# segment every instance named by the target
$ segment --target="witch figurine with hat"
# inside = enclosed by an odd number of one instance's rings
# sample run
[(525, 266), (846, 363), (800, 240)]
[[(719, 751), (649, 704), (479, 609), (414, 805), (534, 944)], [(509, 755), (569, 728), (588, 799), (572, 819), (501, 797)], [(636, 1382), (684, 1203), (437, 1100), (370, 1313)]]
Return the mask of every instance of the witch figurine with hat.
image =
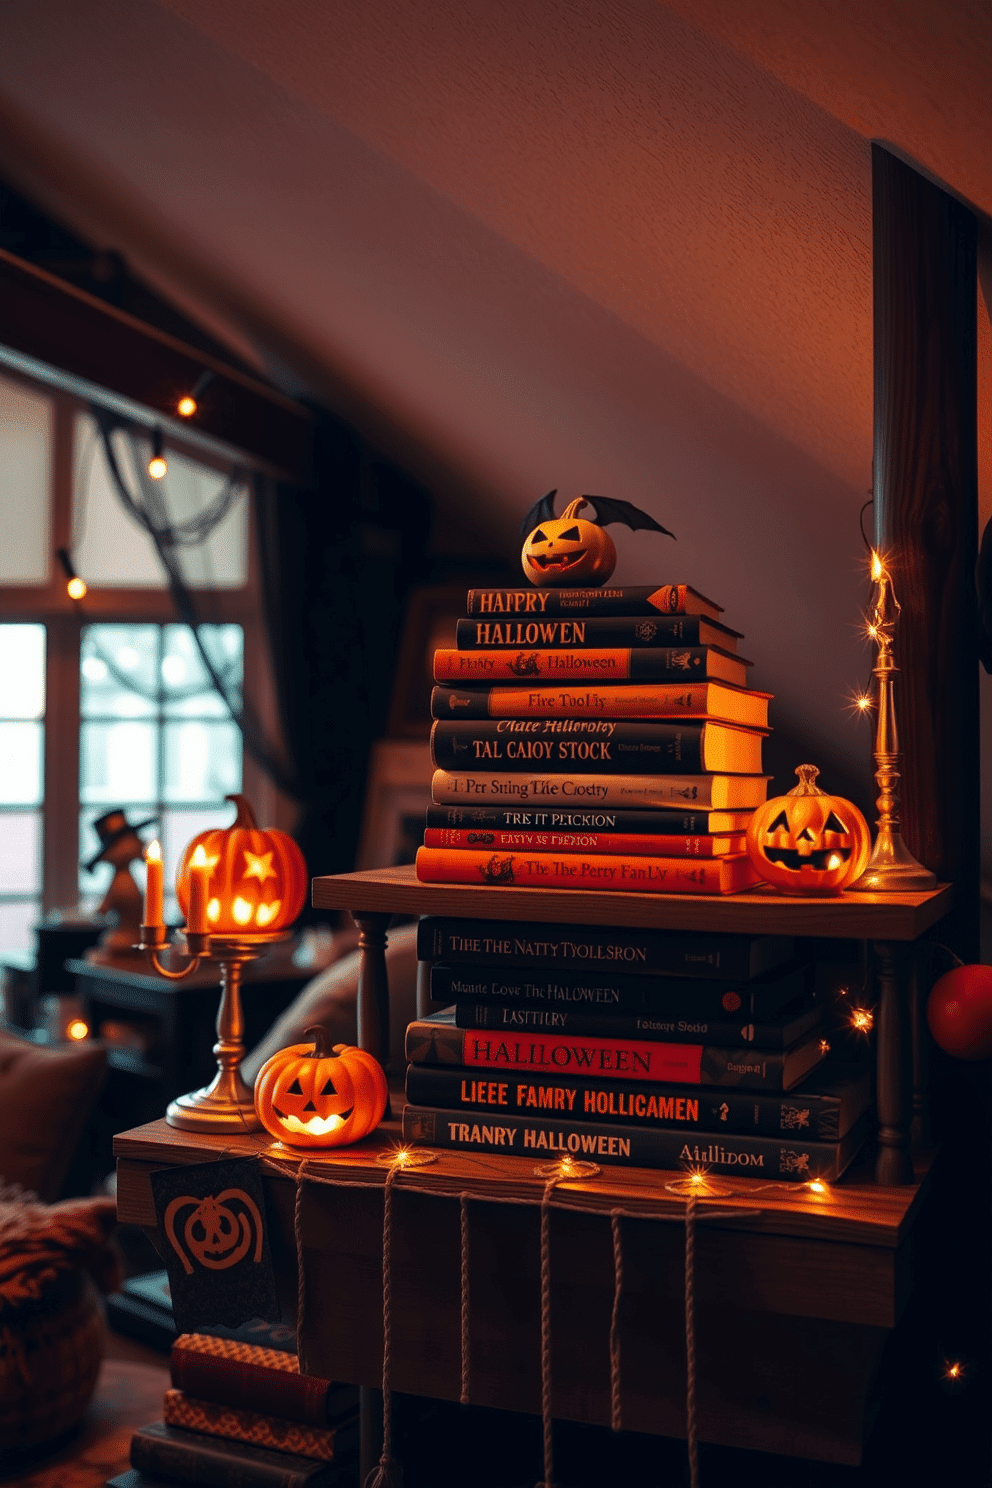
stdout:
[(93, 826), (101, 845), (97, 854), (82, 866), (91, 873), (98, 863), (106, 861), (114, 867), (114, 875), (98, 910), (99, 915), (114, 916), (114, 923), (102, 934), (98, 947), (88, 953), (88, 959), (105, 960), (131, 956), (139, 939), (143, 908), (143, 897), (132, 876), (129, 865), (143, 857), (145, 847), (136, 832), (157, 821), (155, 816), (132, 826), (127, 820), (124, 810), (117, 808), (109, 811), (94, 821)]

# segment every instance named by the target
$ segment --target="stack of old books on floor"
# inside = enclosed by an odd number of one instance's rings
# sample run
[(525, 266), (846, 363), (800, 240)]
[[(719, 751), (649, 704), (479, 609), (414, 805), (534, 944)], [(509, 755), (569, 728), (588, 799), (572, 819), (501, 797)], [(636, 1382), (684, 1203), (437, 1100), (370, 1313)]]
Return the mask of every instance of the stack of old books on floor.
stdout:
[(300, 1373), (296, 1354), (202, 1334), (183, 1334), (174, 1343), (170, 1362), (173, 1387), (165, 1393), (163, 1420), (140, 1429), (131, 1440), (132, 1471), (112, 1480), (113, 1488), (134, 1488), (163, 1483), (194, 1483), (209, 1488), (328, 1488), (351, 1480), (357, 1468), (358, 1426), (358, 1389)]
[(744, 835), (752, 810), (767, 798), (760, 751), (768, 720), (768, 694), (746, 689), (748, 662), (736, 653), (740, 635), (719, 621), (720, 608), (685, 584), (618, 588), (470, 590), (468, 617), (457, 624), (457, 648), (436, 651), (432, 712), (433, 800), (416, 874), (424, 882), (720, 895), (751, 886), (757, 877), (745, 852)]
[(431, 997), (451, 1007), (408, 1025), (404, 1140), (445, 1148), (548, 1160), (563, 1156), (650, 1168), (698, 1168), (709, 1172), (797, 1182), (837, 1179), (861, 1147), (869, 1130), (871, 1094), (868, 1070), (832, 1061), (824, 1031), (824, 1007), (812, 993), (813, 967), (798, 962), (790, 938), (430, 917), (419, 921), (418, 956), (431, 964)]

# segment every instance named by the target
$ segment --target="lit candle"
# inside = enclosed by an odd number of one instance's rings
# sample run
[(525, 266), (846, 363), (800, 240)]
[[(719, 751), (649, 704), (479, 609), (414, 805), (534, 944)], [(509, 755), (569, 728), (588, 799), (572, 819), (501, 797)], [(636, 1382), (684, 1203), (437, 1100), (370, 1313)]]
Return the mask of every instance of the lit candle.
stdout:
[(161, 843), (156, 839), (149, 844), (145, 852), (146, 876), (144, 903), (144, 924), (156, 927), (163, 925), (163, 864)]
[(211, 871), (203, 846), (201, 844), (196, 847), (190, 863), (189, 882), (189, 894), (186, 930), (193, 933), (207, 933), (208, 927), (207, 907), (209, 896), (209, 883)]

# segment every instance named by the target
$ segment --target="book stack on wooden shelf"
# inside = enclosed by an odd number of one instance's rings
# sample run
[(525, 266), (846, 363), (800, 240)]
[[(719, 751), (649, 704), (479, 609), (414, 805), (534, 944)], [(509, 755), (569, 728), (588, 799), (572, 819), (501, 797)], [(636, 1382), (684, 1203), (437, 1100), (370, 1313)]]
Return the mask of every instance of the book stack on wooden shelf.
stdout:
[(174, 1343), (170, 1363), (173, 1388), (165, 1393), (163, 1419), (136, 1431), (131, 1446), (132, 1470), (110, 1481), (114, 1488), (143, 1488), (162, 1483), (194, 1483), (209, 1488), (330, 1488), (351, 1480), (356, 1469), (358, 1438), (358, 1389), (300, 1373), (296, 1354), (202, 1334), (183, 1334)]
[(828, 1061), (822, 1007), (812, 994), (811, 968), (797, 961), (790, 938), (424, 917), (418, 927), (418, 956), (431, 964), (431, 997), (451, 1006), (409, 1025), (405, 1140), (441, 1147), (545, 1159), (562, 1156), (651, 1168), (686, 1168), (796, 1182), (837, 1179), (863, 1144), (869, 1128), (871, 1095), (868, 1071)]
[(760, 754), (768, 723), (768, 694), (746, 688), (748, 662), (736, 653), (740, 634), (719, 621), (720, 608), (686, 584), (619, 588), (470, 590), (467, 617), (457, 624), (457, 648), (436, 651), (432, 713), (433, 802), (416, 868), (421, 881), (705, 894), (734, 892), (757, 882), (743, 841), (749, 817), (768, 792)]

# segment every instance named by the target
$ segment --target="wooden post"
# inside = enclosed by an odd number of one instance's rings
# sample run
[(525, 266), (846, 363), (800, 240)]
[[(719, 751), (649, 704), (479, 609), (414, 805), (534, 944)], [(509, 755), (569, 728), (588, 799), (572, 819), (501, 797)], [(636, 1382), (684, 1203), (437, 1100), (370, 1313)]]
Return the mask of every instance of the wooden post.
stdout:
[(902, 831), (908, 847), (921, 863), (955, 886), (954, 906), (940, 934), (966, 961), (977, 961), (979, 925), (979, 757), (978, 656), (974, 575), (977, 548), (977, 223), (971, 212), (879, 145), (873, 145), (874, 389), (874, 544), (885, 554), (902, 610), (895, 637), (897, 718), (902, 747)]
[(390, 917), (388, 913), (353, 913), (359, 932), (360, 961), (357, 994), (357, 1027), (359, 1047), (372, 1053), (385, 1070), (389, 1060), (390, 1029), (388, 976), (385, 955), (387, 940), (386, 933)]
[(913, 1111), (912, 1050), (909, 1023), (909, 1000), (908, 977), (910, 952), (904, 943), (876, 941), (874, 945), (878, 963), (878, 1003), (876, 1017), (876, 1101), (879, 1123), (879, 1147), (876, 1162), (876, 1180), (880, 1185), (895, 1186), (912, 1182), (913, 1168), (910, 1153), (910, 1130)]

